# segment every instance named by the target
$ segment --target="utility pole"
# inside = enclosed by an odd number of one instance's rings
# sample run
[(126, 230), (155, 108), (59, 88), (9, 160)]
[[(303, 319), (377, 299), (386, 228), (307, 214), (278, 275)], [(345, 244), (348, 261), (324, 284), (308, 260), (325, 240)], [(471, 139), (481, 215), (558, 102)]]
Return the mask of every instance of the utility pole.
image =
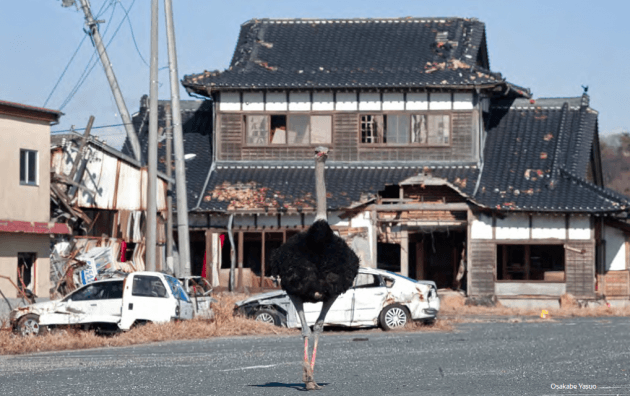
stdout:
[(172, 0), (164, 0), (165, 10), (167, 37), (167, 43), (169, 63), (170, 85), (171, 95), (175, 157), (177, 198), (177, 213), (178, 233), (180, 260), (180, 268), (184, 268), (180, 276), (191, 276), (191, 270), (187, 198), (186, 187), (186, 182), (182, 126), (179, 93), (179, 86), (173, 18), (172, 9)]
[(149, 271), (156, 271), (156, 253), (157, 207), (156, 203), (157, 185), (157, 140), (158, 118), (158, 13), (159, 9), (158, 0), (152, 0), (151, 5), (151, 48), (150, 73), (149, 125), (148, 158), (147, 211), (146, 238), (146, 251), (145, 268)]
[(165, 160), (167, 181), (167, 213), (166, 236), (166, 260), (167, 268), (172, 268), (177, 276), (181, 275), (179, 269), (173, 268), (173, 221), (172, 198), (172, 185), (171, 181), (172, 169), (172, 140), (173, 136), (172, 132), (171, 115), (171, 106), (167, 104), (165, 107), (165, 128), (166, 156)]
[[(132, 124), (131, 119), (115, 76), (111, 63), (109, 59), (99, 31), (98, 24), (103, 21), (95, 21), (91, 12), (88, 0), (79, 0), (82, 9), (85, 15), (86, 24), (88, 28), (88, 32), (98, 53), (110, 86), (130, 143), (136, 160), (141, 162), (141, 155), (140, 144)], [(63, 6), (67, 6), (72, 3), (64, 0)]]

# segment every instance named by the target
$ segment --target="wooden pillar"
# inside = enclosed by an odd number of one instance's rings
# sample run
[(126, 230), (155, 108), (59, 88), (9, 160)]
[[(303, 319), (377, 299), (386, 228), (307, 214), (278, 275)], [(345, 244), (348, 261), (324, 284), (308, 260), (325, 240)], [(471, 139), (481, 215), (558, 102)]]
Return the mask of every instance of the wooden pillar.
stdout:
[(424, 248), (424, 237), (419, 241), (415, 241), (416, 261), (416, 279), (421, 280), (425, 279), (424, 266), (425, 255)]
[(265, 261), (266, 256), (265, 243), (265, 238), (266, 234), (265, 231), (262, 231), (261, 240), (262, 245), (261, 248), (261, 276), (260, 285), (261, 289), (264, 285), (265, 273)]
[(409, 276), (409, 256), (408, 251), (409, 247), (408, 238), (408, 230), (402, 230), (401, 233), (401, 258), (400, 256), (401, 262), (401, 275), (405, 276)]
[(205, 232), (205, 258), (206, 258), (205, 262), (206, 278), (211, 285), (213, 284), (213, 271), (212, 264), (214, 259), (213, 250), (213, 237), (212, 239), (213, 234), (209, 228)]
[(244, 256), (243, 258), (244, 250), (244, 232), (240, 231), (238, 233), (238, 253), (237, 258), (238, 268), (237, 285), (237, 289), (241, 290), (243, 287), (243, 266)]

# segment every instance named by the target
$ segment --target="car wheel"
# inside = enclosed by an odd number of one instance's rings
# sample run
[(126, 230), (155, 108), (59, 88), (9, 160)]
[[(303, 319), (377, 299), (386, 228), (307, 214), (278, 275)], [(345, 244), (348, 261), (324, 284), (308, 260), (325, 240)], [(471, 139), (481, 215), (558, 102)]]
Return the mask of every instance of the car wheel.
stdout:
[(23, 336), (35, 335), (40, 335), (44, 333), (44, 326), (39, 326), (39, 316), (34, 314), (28, 314), (20, 318), (18, 322), (16, 327), (17, 333)]
[(402, 305), (398, 304), (393, 304), (384, 308), (379, 316), (379, 320), (381, 327), (385, 330), (390, 330), (396, 328), (404, 327), (408, 322), (410, 317), (407, 308)]
[(280, 326), (280, 319), (278, 315), (275, 311), (267, 309), (261, 309), (256, 312), (255, 317), (254, 317), (256, 321), (272, 324), (278, 326)]

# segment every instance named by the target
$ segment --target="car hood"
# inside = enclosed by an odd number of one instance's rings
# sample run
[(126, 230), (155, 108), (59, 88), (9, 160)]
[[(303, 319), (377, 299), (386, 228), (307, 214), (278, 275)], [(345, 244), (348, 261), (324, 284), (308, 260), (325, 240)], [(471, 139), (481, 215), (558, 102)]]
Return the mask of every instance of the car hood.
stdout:
[(33, 314), (42, 315), (40, 314), (55, 312), (59, 304), (62, 303), (61, 300), (54, 300), (32, 304), (25, 307), (19, 307), (14, 309), (11, 313), (11, 318), (18, 318), (26, 314), (32, 313)]
[(239, 301), (234, 304), (239, 307), (246, 304), (253, 302), (257, 302), (269, 299), (285, 297), (286, 296), (286, 292), (282, 290), (276, 290), (278, 291), (273, 291), (254, 295), (244, 300)]

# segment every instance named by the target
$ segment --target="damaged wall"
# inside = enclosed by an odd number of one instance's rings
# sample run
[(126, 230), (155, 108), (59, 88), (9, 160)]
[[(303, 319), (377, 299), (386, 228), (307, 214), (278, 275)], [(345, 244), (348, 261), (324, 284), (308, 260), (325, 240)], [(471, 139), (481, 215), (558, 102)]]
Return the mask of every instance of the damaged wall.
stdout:
[[(46, 234), (45, 235), (23, 234), (14, 234), (2, 233), (0, 236), (0, 275), (9, 277), (15, 285), (19, 285), (17, 272), (18, 264), (18, 253), (36, 253), (36, 260), (34, 272), (35, 277), (29, 289), (39, 297), (48, 297), (51, 286), (50, 279), (50, 236)], [(9, 298), (15, 298), (19, 297), (17, 290), (8, 280), (0, 278), (0, 290)]]

